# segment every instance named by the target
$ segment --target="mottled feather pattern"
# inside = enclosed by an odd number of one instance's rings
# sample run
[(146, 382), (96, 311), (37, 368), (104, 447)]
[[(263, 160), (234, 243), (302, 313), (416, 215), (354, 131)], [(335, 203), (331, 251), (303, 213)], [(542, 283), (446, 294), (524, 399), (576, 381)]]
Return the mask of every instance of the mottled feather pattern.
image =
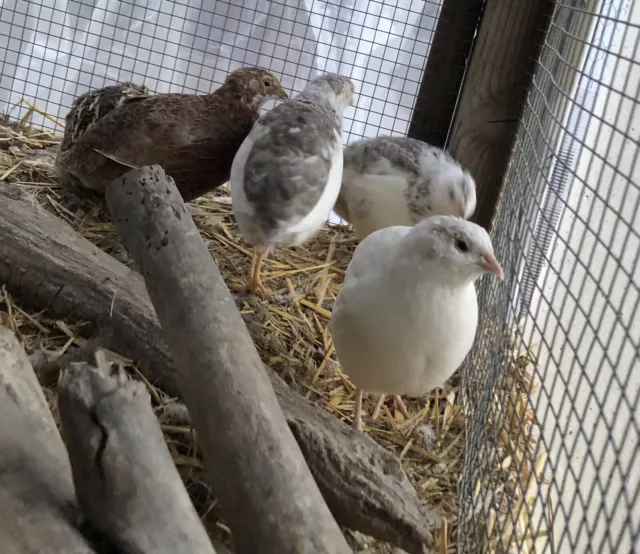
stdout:
[(56, 172), (59, 182), (65, 186), (82, 188), (82, 181), (77, 177), (68, 171), (67, 167), (61, 162), (60, 157), (63, 153), (73, 148), (82, 137), (90, 126), (119, 106), (130, 100), (149, 97), (150, 93), (146, 86), (129, 82), (125, 82), (89, 91), (75, 99), (70, 110), (65, 119), (65, 125), (63, 137), (58, 149), (56, 157)]
[(401, 137), (379, 137), (372, 147), (372, 140), (365, 140), (346, 146), (344, 150), (344, 168), (352, 168), (359, 173), (371, 173), (384, 174), (388, 173), (389, 164), (384, 162), (385, 159), (391, 164), (409, 173), (418, 174), (419, 170), (419, 158), (425, 147), (424, 143), (416, 139)]
[(265, 234), (278, 233), (280, 225), (300, 219), (316, 205), (326, 185), (334, 153), (340, 146), (340, 118), (326, 106), (302, 99), (294, 99), (277, 107), (261, 118), (259, 124), (269, 130), (257, 139), (247, 161), (244, 177), (244, 188), (247, 199), (250, 203), (260, 207), (255, 216), (261, 218), (260, 226)]
[(159, 163), (175, 181), (185, 201), (189, 201), (225, 183), (229, 178), (231, 164), (235, 153), (259, 116), (261, 105), (270, 98), (287, 98), (276, 76), (260, 68), (242, 68), (229, 75), (224, 84), (211, 94), (203, 95), (181, 94), (163, 94), (136, 98), (130, 97), (91, 124), (78, 141), (67, 150), (59, 153), (58, 164), (61, 168), (81, 180), (86, 187), (103, 192), (109, 184), (132, 168)]
[[(180, 94), (167, 94), (145, 98), (134, 105), (124, 104), (119, 111), (111, 111), (86, 131), (83, 141), (71, 154), (74, 159), (67, 160), (61, 155), (62, 160), (78, 167), (82, 173), (87, 175), (89, 183), (95, 183), (96, 188), (105, 181), (111, 182), (122, 174), (127, 169), (103, 156), (96, 155), (95, 150), (106, 152), (134, 166), (160, 164), (173, 177), (180, 188), (181, 173), (189, 173), (188, 162), (203, 163), (197, 167), (197, 173), (206, 179), (216, 178), (219, 171), (214, 160), (210, 160), (203, 156), (203, 152), (189, 152), (192, 142), (205, 141), (205, 150), (215, 154), (218, 146), (222, 145), (237, 149), (259, 115), (257, 108), (233, 110), (224, 96), (192, 96)], [(211, 113), (217, 114), (226, 110), (227, 118), (209, 117)], [(173, 165), (173, 174), (168, 170)]]
[[(434, 147), (422, 141), (406, 137), (378, 137), (374, 139), (364, 140), (347, 146), (344, 151), (344, 170), (352, 169), (360, 174), (389, 175), (404, 173), (407, 184), (404, 194), (407, 206), (415, 223), (432, 214), (431, 196), (433, 187), (432, 178), (429, 171), (425, 171), (425, 165), (433, 168), (459, 165), (449, 153), (440, 148)], [(470, 176), (465, 173), (460, 183), (464, 197), (469, 198), (472, 192), (471, 188), (475, 186)], [(364, 198), (360, 205), (355, 205), (351, 208), (363, 212), (369, 209)]]
[(106, 115), (121, 104), (132, 98), (142, 98), (150, 96), (149, 90), (146, 86), (128, 82), (110, 85), (100, 89), (88, 91), (74, 100), (71, 109), (65, 119), (65, 130), (60, 146), (60, 151), (67, 151), (82, 136), (89, 126)]

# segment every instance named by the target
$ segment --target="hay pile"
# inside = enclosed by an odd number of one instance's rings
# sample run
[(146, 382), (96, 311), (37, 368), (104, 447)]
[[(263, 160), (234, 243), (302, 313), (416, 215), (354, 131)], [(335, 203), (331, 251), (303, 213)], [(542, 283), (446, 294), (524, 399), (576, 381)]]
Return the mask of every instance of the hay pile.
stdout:
[[(351, 423), (354, 411), (354, 387), (337, 364), (327, 325), (333, 302), (340, 288), (345, 270), (357, 243), (349, 227), (329, 224), (309, 245), (290, 249), (279, 249), (264, 261), (263, 282), (276, 294), (268, 300), (250, 295), (236, 295), (236, 301), (263, 361), (279, 373), (290, 386), (337, 417)], [(441, 552), (455, 552), (456, 520), (458, 512), (458, 489), (464, 456), (465, 424), (459, 396), (459, 383), (455, 375), (445, 389), (432, 391), (425, 403), (408, 400), (407, 407), (414, 416), (408, 421), (388, 403), (382, 410), (380, 419), (374, 423), (365, 417), (365, 430), (379, 443), (397, 455), (425, 505), (438, 510), (443, 520), (440, 536), (436, 533)], [(53, 163), (58, 137), (49, 131), (30, 129), (26, 124), (31, 113), (42, 110), (27, 102), (27, 115), (17, 123), (6, 116), (0, 123), (0, 180), (15, 184), (97, 246), (129, 266), (131, 262), (112, 225), (102, 199), (60, 187), (54, 178)], [(167, 443), (196, 507), (210, 532), (225, 541), (231, 539), (229, 530), (220, 518), (215, 500), (201, 478), (203, 466), (193, 441), (191, 429), (183, 424), (184, 414), (177, 413), (170, 397), (148, 383), (131, 362), (113, 353), (108, 354), (135, 378), (144, 381), (151, 394)], [(239, 283), (244, 280), (251, 264), (252, 249), (238, 234), (231, 210), (229, 192), (223, 188), (191, 203), (191, 212), (203, 238), (227, 283)], [(0, 293), (0, 323), (15, 332), (29, 353), (39, 345), (60, 355), (85, 343), (87, 325), (76, 321), (61, 321), (49, 318), (46, 313), (30, 313), (20, 306), (28, 299), (13, 298), (3, 289)], [(392, 552), (387, 545), (375, 545), (370, 539), (354, 534), (354, 546), (364, 552)], [(46, 393), (55, 413), (56, 393), (54, 384)], [(364, 409), (371, 414), (375, 397), (365, 395)]]

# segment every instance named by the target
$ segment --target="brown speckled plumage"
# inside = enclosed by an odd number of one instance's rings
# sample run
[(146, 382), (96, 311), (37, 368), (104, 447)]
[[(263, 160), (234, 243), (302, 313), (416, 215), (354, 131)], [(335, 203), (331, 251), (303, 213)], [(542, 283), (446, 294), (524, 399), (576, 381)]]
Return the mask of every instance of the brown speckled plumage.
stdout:
[[(58, 155), (70, 149), (92, 124), (132, 97), (145, 97), (151, 95), (147, 87), (130, 82), (124, 82), (98, 89), (90, 90), (75, 99), (65, 120), (64, 134), (58, 150)], [(56, 163), (57, 176), (60, 183), (66, 186), (82, 186), (82, 182), (67, 171), (64, 165)]]
[[(56, 164), (59, 176), (66, 173), (81, 182), (83, 186), (101, 192), (114, 180), (133, 168), (159, 163), (174, 180), (186, 202), (212, 190), (228, 181), (232, 162), (237, 150), (259, 117), (262, 104), (270, 99), (287, 99), (286, 94), (279, 81), (271, 72), (258, 68), (241, 68), (230, 74), (223, 85), (209, 95), (169, 94), (152, 95), (129, 93), (125, 95), (114, 90), (105, 95), (106, 88), (83, 95), (111, 97), (111, 109), (90, 101), (77, 99), (66, 121), (91, 121), (86, 127), (72, 124), (68, 139), (61, 144)], [(80, 113), (81, 105), (88, 114)]]
[(60, 151), (68, 151), (84, 133), (90, 125), (107, 114), (130, 98), (135, 97), (149, 97), (150, 93), (147, 87), (130, 82), (124, 82), (89, 91), (75, 99), (65, 121), (65, 131), (60, 147)]

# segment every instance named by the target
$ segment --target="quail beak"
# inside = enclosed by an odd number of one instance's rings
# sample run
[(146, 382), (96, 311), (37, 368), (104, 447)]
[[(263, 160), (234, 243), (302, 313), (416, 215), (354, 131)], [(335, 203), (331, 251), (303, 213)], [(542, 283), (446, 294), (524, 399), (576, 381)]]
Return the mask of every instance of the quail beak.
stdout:
[(489, 254), (481, 255), (479, 264), (485, 272), (493, 274), (501, 280), (504, 280), (504, 275), (503, 270), (493, 255)]
[(285, 100), (285, 101), (289, 99), (288, 95), (287, 94), (283, 88), (281, 88), (276, 95), (277, 100), (278, 99)]

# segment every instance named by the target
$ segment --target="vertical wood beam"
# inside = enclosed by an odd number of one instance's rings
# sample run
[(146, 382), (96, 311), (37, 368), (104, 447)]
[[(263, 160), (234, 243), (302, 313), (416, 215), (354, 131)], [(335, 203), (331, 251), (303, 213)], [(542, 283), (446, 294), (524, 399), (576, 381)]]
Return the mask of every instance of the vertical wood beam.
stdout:
[(547, 31), (555, 2), (551, 0), (487, 0), (453, 122), (448, 146), (452, 155), (470, 170), (476, 180), (478, 201), (473, 220), (487, 229), (491, 227), (514, 143), (520, 117), (522, 113), (533, 74), (534, 67)]
[(482, 10), (484, 0), (444, 0), (440, 12), (432, 43), (428, 55), (426, 65), (408, 132), (408, 136), (422, 140), (435, 146), (444, 147), (446, 142), (467, 63)]

